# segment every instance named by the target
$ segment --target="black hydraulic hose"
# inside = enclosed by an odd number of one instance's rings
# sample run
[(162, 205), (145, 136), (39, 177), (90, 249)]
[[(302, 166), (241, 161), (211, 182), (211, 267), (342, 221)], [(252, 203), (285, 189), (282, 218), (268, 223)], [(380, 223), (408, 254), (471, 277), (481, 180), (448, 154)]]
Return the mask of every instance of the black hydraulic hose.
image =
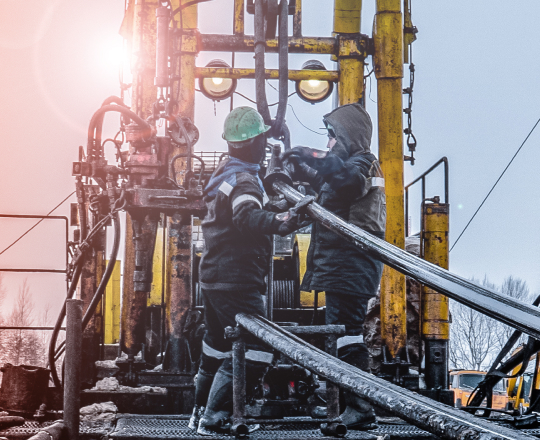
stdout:
[(114, 237), (113, 242), (113, 246), (106, 269), (99, 285), (84, 315), (82, 322), (83, 331), (91, 319), (99, 302), (102, 298), (104, 292), (112, 274), (117, 258), (120, 242), (121, 230), (119, 217), (117, 211), (113, 215)]
[(82, 270), (84, 263), (84, 258), (80, 258), (75, 269), (75, 270), (70, 287), (66, 295), (66, 299), (63, 305), (54, 328), (49, 344), (48, 359), (52, 379), (56, 388), (61, 388), (61, 383), (57, 373), (55, 365), (56, 347), (56, 343), (60, 329), (66, 313), (66, 301), (72, 298), (75, 292)]
[[(95, 133), (95, 145), (101, 146), (102, 138), (102, 129), (104, 117), (104, 113), (101, 118), (96, 122)], [(102, 107), (108, 105), (113, 104), (117, 104), (128, 109), (130, 108), (125, 104), (121, 98), (113, 95), (104, 100), (102, 103)]]
[(265, 38), (263, 1), (255, 1), (255, 14), (254, 47), (255, 69), (255, 79), (256, 91), (257, 111), (261, 114), (266, 125), (271, 125), (271, 117), (268, 105), (266, 94), (265, 67), (265, 47), (266, 43)]
[[(313, 202), (306, 207), (310, 216), (326, 227), (392, 268), (415, 279), (440, 293), (490, 317), (521, 331), (535, 338), (540, 340), (540, 309), (524, 302), (479, 285), (426, 261), (366, 232), (360, 228), (347, 222)], [(279, 194), (283, 194), (288, 201), (295, 204), (304, 199), (303, 195), (285, 183), (276, 180), (273, 184), (273, 189)]]
[[(95, 134), (96, 128), (100, 123), (105, 113), (114, 111), (119, 112), (131, 119), (141, 127), (148, 130), (150, 135), (151, 130), (151, 126), (143, 119), (134, 112), (122, 105), (113, 105), (112, 104), (103, 106), (95, 112), (91, 119), (88, 130), (87, 151), (87, 156), (91, 158), (95, 158), (97, 153), (96, 149), (102, 146), (96, 144)], [(102, 137), (100, 133), (98, 137)], [(101, 151), (99, 155), (103, 155)]]
[(288, 95), (288, 4), (287, 0), (281, 0), (279, 18), (279, 33), (278, 37), (279, 53), (279, 102), (276, 116), (272, 130), (274, 139), (285, 135), (283, 129), (287, 107)]

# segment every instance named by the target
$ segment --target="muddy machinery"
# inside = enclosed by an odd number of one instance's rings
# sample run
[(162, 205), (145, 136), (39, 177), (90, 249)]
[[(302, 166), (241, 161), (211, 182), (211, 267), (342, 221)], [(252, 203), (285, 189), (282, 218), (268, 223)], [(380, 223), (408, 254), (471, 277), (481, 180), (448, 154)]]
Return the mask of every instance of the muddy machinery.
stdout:
[[(246, 424), (254, 420), (246, 407), (242, 337), (249, 331), (283, 355), (282, 374), (297, 373), (295, 385), (309, 386), (314, 374), (327, 380), (327, 413), (322, 433), (341, 437), (346, 431), (339, 421), (338, 387), (346, 388), (409, 422), (444, 438), (530, 438), (525, 434), (469, 416), (430, 400), (447, 388), (447, 354), (449, 333), (448, 298), (454, 299), (538, 339), (540, 335), (540, 310), (448, 273), (448, 203), (433, 199), (423, 202), (425, 260), (404, 251), (403, 124), (402, 88), (403, 64), (417, 29), (412, 25), (408, 0), (378, 0), (372, 38), (360, 33), (361, 0), (334, 0), (334, 34), (329, 37), (305, 37), (302, 33), (302, 0), (234, 0), (233, 35), (201, 34), (197, 28), (198, 3), (203, 1), (128, 1), (122, 30), (132, 54), (133, 77), (131, 109), (121, 98), (109, 97), (91, 119), (86, 150), (82, 148), (73, 169), (77, 187), (79, 227), (71, 266), (68, 298), (56, 325), (59, 329), (67, 310), (67, 343), (56, 344), (56, 336), (52, 336), (49, 360), (55, 385), (62, 386), (55, 364), (65, 349), (64, 416), (70, 438), (77, 438), (81, 382), (86, 388), (94, 384), (94, 362), (99, 358), (101, 329), (100, 301), (115, 264), (120, 244), (120, 211), (127, 211), (121, 329), (121, 349), (128, 357), (118, 361), (126, 385), (154, 384), (171, 386), (175, 410), (189, 410), (189, 389), (196, 366), (197, 323), (201, 320), (194, 303), (192, 217), (204, 216), (203, 191), (206, 173), (204, 160), (193, 151), (199, 135), (194, 121), (195, 81), (197, 77), (204, 95), (216, 100), (230, 98), (238, 79), (255, 78), (257, 108), (271, 128), (270, 137), (290, 149), (290, 134), (285, 121), (289, 80), (297, 81), (297, 91), (302, 92), (302, 82), (318, 90), (304, 90), (304, 98), (316, 102), (328, 96), (332, 83), (337, 83), (338, 105), (364, 101), (364, 66), (367, 56), (373, 56), (378, 95), (379, 159), (385, 175), (388, 216), (386, 241), (379, 240), (330, 213), (296, 190), (279, 157), (280, 146), (273, 146), (265, 180), (267, 189), (386, 264), (381, 285), (381, 330), (385, 354), (385, 380), (360, 371), (334, 358), (336, 338), (344, 329), (321, 326), (279, 326), (260, 317), (237, 316), (238, 328), (228, 332), (234, 343), (235, 372), (233, 434), (246, 435)], [(402, 388), (409, 371), (406, 343), (405, 275), (423, 283), (422, 333), (426, 349), (426, 398)], [(146, 305), (152, 282), (152, 260), (158, 222), (162, 224), (165, 236), (163, 307), (159, 324), (168, 339), (159, 353), (163, 371), (148, 371), (144, 358)], [(254, 52), (255, 68), (236, 68), (219, 61), (197, 68), (195, 58), (202, 51)], [(288, 57), (296, 52), (331, 56), (339, 68), (335, 71), (326, 70), (320, 62), (307, 63), (303, 70), (289, 70)], [(279, 102), (275, 119), (271, 118), (265, 91), (266, 79), (279, 79)], [(102, 130), (105, 113), (120, 113), (120, 130), (115, 138), (103, 140)], [(105, 265), (105, 226), (112, 221), (114, 226), (113, 253)], [(319, 334), (326, 342), (326, 351), (309, 344), (299, 337)], [(279, 69), (265, 69), (265, 52), (279, 53)], [(106, 161), (104, 149), (107, 144), (115, 148), (117, 162), (113, 166)], [(245, 35), (244, 23), (253, 15), (255, 36)], [(412, 153), (404, 159), (413, 161), (415, 141), (407, 141)], [(81, 301), (72, 299), (79, 284)], [(272, 312), (271, 287), (267, 297)], [(292, 32), (288, 30), (289, 15), (293, 24)]]

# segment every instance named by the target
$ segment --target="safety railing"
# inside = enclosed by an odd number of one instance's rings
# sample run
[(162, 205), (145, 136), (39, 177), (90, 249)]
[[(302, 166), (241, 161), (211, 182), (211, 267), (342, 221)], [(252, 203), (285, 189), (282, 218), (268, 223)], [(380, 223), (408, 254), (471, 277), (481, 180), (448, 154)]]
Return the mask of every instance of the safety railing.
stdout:
[(66, 216), (21, 215), (16, 214), (0, 214), (0, 218), (32, 219), (49, 220), (61, 220), (65, 222), (65, 246), (66, 251), (65, 258), (65, 269), (51, 269), (29, 268), (0, 268), (0, 272), (39, 273), (60, 273), (67, 274), (69, 262), (68, 246), (69, 236), (69, 222)]
[[(416, 183), (421, 182), (421, 198), (423, 204), (426, 199), (426, 177), (437, 168), (442, 164), (444, 165), (444, 203), (447, 204), (449, 203), (449, 183), (448, 160), (446, 157), (443, 157), (439, 160), (425, 172), (404, 187), (405, 193), (405, 233), (407, 237), (409, 234), (409, 188), (416, 184)], [(421, 225), (421, 231), (423, 228)]]

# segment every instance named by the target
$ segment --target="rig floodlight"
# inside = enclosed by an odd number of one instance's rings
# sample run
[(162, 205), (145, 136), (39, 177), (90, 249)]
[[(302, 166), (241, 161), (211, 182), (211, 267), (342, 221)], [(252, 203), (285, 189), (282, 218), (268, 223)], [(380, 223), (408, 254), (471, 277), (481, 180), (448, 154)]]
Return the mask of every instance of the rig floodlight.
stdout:
[[(202, 93), (207, 97), (215, 101), (219, 101), (231, 97), (235, 90), (237, 85), (237, 80), (232, 78), (210, 77), (204, 77), (199, 79), (199, 85)], [(223, 60), (216, 59), (209, 62), (206, 66), (208, 68), (230, 68), (230, 66)]]
[[(315, 79), (301, 80), (296, 82), (296, 91), (299, 97), (305, 101), (313, 104), (324, 101), (326, 99), (330, 96), (333, 90), (333, 82), (325, 80), (320, 80), (313, 78)], [(302, 65), (302, 70), (327, 70), (322, 62), (315, 60), (309, 60)]]

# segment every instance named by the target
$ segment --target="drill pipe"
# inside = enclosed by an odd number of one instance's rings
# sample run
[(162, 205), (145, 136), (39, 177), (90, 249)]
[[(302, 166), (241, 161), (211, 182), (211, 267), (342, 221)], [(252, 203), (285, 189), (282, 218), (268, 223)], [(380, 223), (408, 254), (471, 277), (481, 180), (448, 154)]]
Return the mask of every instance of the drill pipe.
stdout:
[(414, 425), (447, 440), (500, 440), (504, 439), (523, 440), (535, 438), (519, 432), (519, 431), (496, 425), (430, 399), (376, 377), (333, 357), (302, 340), (262, 317), (243, 314), (238, 314), (235, 319), (239, 325), (273, 348), (309, 370), (324, 377), (343, 388), (352, 392), (376, 405), (385, 409)]
[[(368, 233), (356, 226), (348, 223), (339, 217), (313, 202), (306, 208), (309, 215), (326, 227), (349, 241), (367, 253), (400, 272), (417, 280), (427, 286), (477, 311), (523, 332), (535, 338), (540, 340), (540, 309), (521, 301), (499, 293), (458, 276), (442, 268), (415, 256), (391, 244)], [(281, 181), (274, 181), (273, 188), (276, 192), (285, 196), (288, 201), (295, 204), (304, 198), (302, 194)]]

